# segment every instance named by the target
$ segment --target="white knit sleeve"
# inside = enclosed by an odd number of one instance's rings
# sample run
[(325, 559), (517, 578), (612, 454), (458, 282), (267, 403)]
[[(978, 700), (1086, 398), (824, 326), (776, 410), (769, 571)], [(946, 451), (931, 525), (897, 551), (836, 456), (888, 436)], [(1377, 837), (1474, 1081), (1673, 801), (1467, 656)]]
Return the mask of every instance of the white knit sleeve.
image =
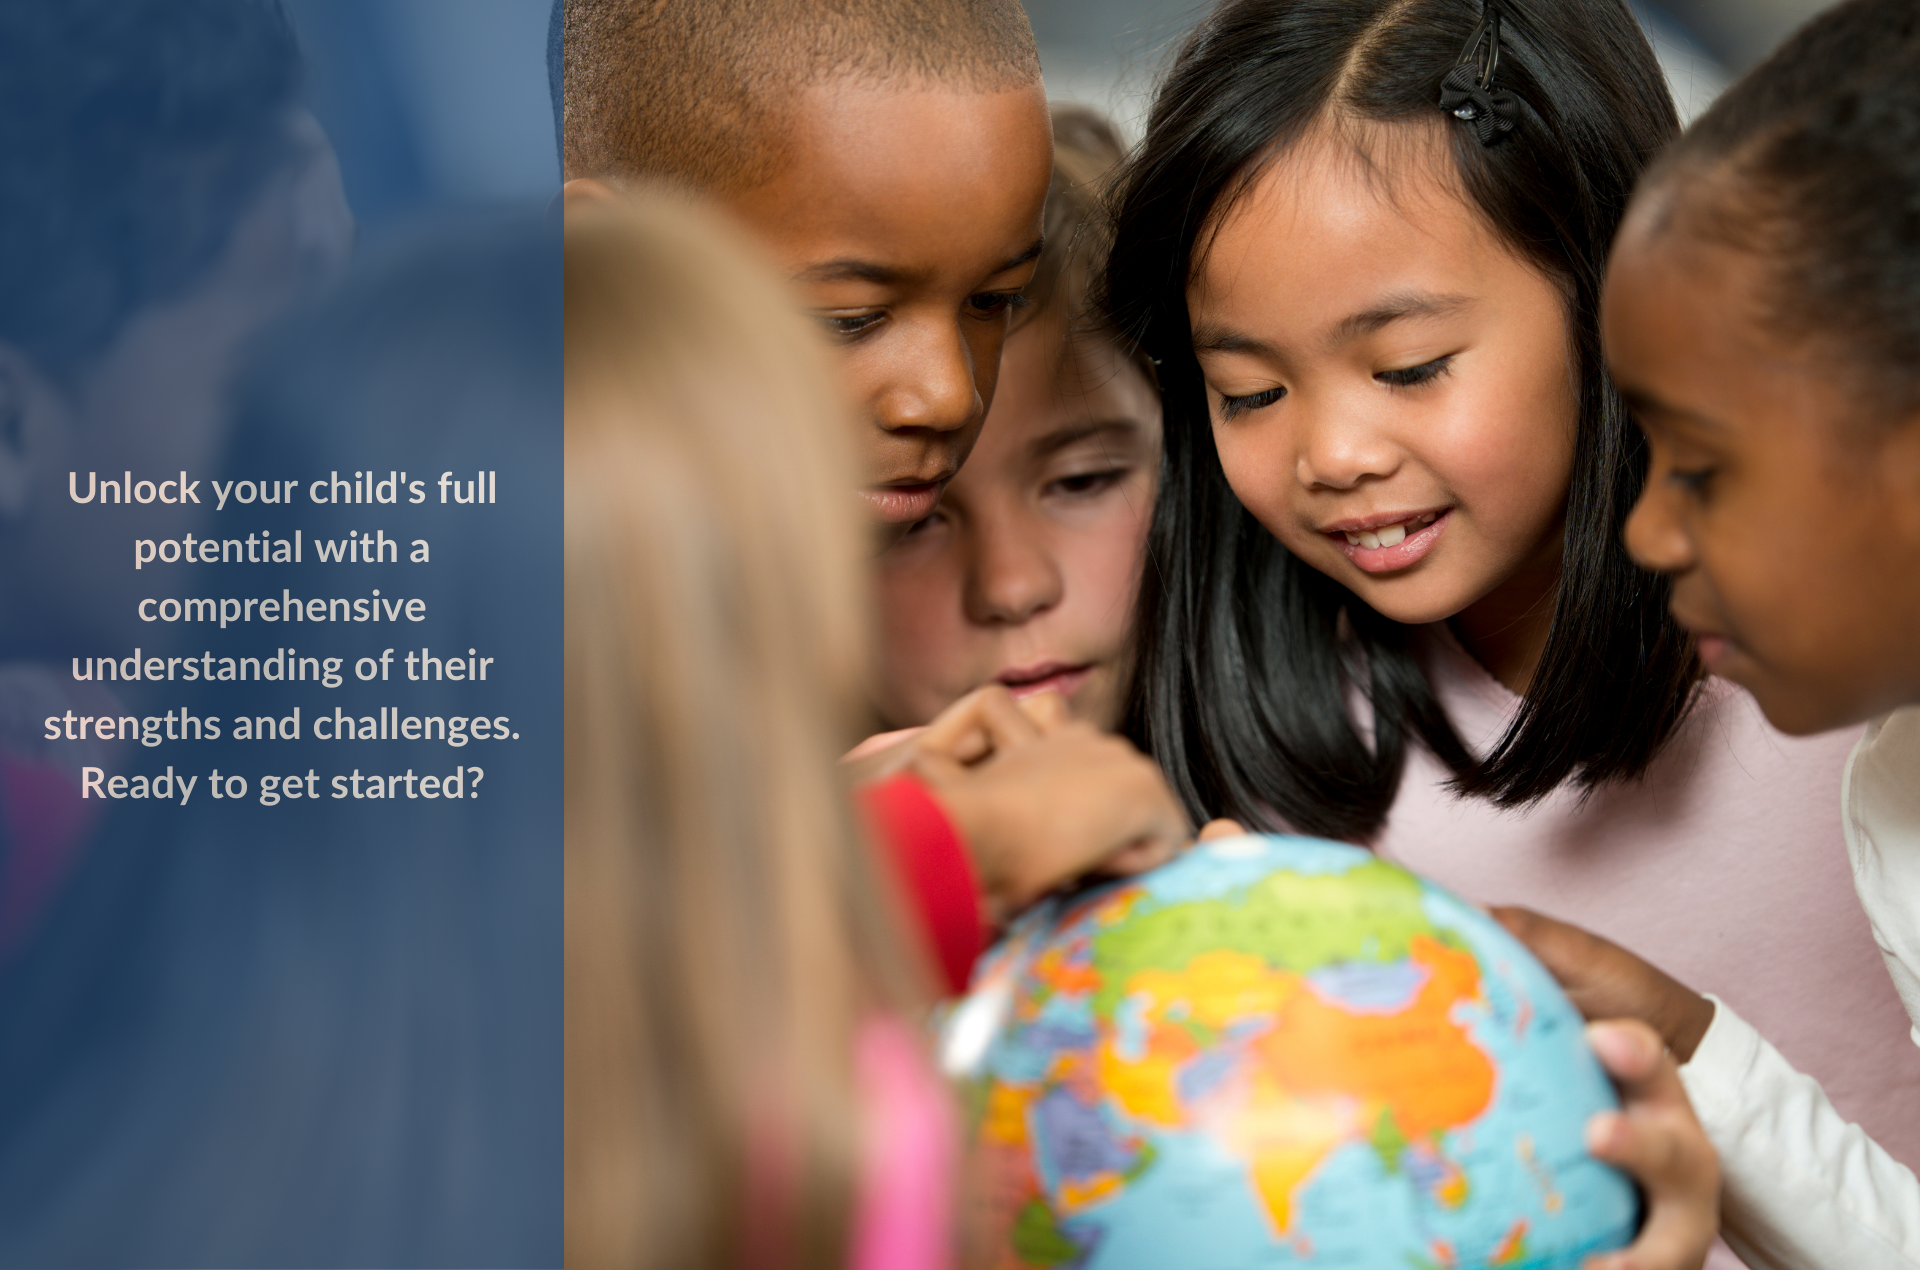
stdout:
[(1723, 1164), (1723, 1237), (1753, 1270), (1873, 1270), (1920, 1267), (1920, 1180), (1833, 1108), (1816, 1082), (1793, 1068), (1758, 1032), (1717, 999), (1714, 1020), (1691, 1060), (1679, 1069), (1689, 1096)]

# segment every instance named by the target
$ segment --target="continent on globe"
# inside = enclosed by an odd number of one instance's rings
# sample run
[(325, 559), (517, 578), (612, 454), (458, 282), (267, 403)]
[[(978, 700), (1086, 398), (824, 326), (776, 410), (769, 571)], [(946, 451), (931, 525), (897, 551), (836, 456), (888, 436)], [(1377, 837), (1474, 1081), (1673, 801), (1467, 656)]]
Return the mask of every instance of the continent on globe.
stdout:
[(1421, 1270), (1477, 1266), (1574, 1267), (1585, 1255), (1629, 1241), (1638, 1216), (1631, 1184), (1584, 1152), (1584, 1121), (1614, 1101), (1573, 1010), (1541, 967), (1482, 912), (1357, 848), (1299, 838), (1250, 837), (1208, 843), (1155, 873), (1029, 915), (983, 968), (975, 990), (1010, 994), (1011, 1010), (977, 1074), (977, 1148), (992, 1179), (986, 1217), (1001, 1267), (1245, 1267), (1319, 1264)]

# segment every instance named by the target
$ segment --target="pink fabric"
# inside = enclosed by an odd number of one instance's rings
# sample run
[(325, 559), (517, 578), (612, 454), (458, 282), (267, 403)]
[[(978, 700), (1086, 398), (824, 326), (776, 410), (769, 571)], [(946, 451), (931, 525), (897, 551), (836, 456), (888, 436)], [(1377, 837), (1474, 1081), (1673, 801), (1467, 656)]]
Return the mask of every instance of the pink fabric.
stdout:
[(864, 1167), (850, 1263), (851, 1270), (946, 1270), (952, 1264), (954, 1164), (957, 1153), (957, 1123), (948, 1092), (913, 1033), (897, 1021), (882, 1018), (863, 1027), (855, 1056), (860, 1089), (865, 1096)]
[[(1388, 824), (1374, 844), (1378, 852), (1479, 903), (1520, 903), (1595, 930), (1644, 956), (1696, 989), (1723, 998), (1802, 1071), (1819, 1080), (1835, 1106), (1908, 1166), (1920, 1166), (1920, 1052), (1907, 1037), (1907, 1020), (1855, 895), (1840, 816), (1840, 776), (1860, 728), (1795, 739), (1771, 729), (1747, 693), (1713, 680), (1701, 702), (1638, 785), (1602, 789), (1582, 804), (1576, 790), (1562, 789), (1531, 810), (1507, 811), (1448, 793), (1444, 767), (1423, 750), (1414, 751)], [(1519, 701), (1466, 654), (1442, 626), (1429, 641), (1428, 671), (1461, 737), (1483, 752), (1503, 731)], [(1722, 1246), (1708, 1267), (1741, 1264)]]
[(60, 765), (0, 748), (0, 961), (22, 940), (65, 876), (103, 804), (84, 802), (72, 775)]

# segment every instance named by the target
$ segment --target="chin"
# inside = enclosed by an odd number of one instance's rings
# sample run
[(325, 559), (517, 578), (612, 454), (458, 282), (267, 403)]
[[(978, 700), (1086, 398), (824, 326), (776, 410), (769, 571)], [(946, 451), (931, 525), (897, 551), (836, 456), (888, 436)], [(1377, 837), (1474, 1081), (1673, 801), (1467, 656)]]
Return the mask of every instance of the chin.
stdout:
[(1843, 704), (1844, 693), (1785, 688), (1764, 677), (1731, 674), (1724, 676), (1749, 692), (1770, 724), (1783, 733), (1794, 736), (1808, 736), (1862, 723), (1893, 707), (1889, 704), (1858, 701)]
[(1434, 597), (1416, 592), (1412, 585), (1401, 590), (1391, 583), (1370, 585), (1364, 588), (1354, 586), (1350, 580), (1347, 585), (1364, 602), (1382, 616), (1400, 624), (1414, 626), (1431, 624), (1448, 620), (1468, 607), (1470, 603), (1451, 596)]

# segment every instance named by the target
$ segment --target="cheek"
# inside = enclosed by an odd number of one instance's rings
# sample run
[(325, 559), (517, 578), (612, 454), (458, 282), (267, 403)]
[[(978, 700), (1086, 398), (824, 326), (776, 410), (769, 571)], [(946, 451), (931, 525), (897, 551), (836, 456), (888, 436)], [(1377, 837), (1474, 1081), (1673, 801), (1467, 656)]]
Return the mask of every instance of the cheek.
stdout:
[(1456, 402), (1445, 423), (1422, 448), (1432, 457), (1431, 468), (1461, 502), (1475, 528), (1505, 549), (1527, 551), (1558, 522), (1564, 510), (1573, 468), (1577, 413), (1572, 388), (1559, 373), (1514, 390), (1480, 393)]
[(964, 319), (963, 341), (971, 361), (971, 371), (976, 390), (982, 402), (988, 404), (992, 402), (1002, 367), (1003, 352), (1007, 337), (1008, 320), (1003, 318), (995, 323)]
[(1719, 601), (1735, 629), (1731, 633), (1763, 661), (1776, 663), (1783, 673), (1814, 678), (1829, 676), (1869, 653), (1878, 636), (1887, 629), (1883, 575), (1873, 567), (1873, 525), (1835, 505), (1833, 516), (1817, 526), (1793, 517), (1716, 513), (1710, 540), (1702, 544), (1702, 556)]
[(886, 391), (892, 378), (890, 367), (892, 360), (889, 341), (882, 339), (844, 345), (831, 344), (832, 356), (837, 365), (839, 381), (852, 403), (870, 412)]
[(1128, 642), (1134, 598), (1143, 554), (1145, 519), (1134, 508), (1124, 507), (1080, 528), (1058, 546), (1056, 556), (1064, 574), (1072, 625), (1089, 653), (1105, 660), (1118, 654)]
[(880, 632), (877, 704), (887, 721), (899, 727), (925, 723), (977, 680), (973, 633), (961, 610), (961, 578), (952, 552), (928, 552), (883, 564), (876, 593)]
[(1291, 470), (1284, 429), (1278, 426), (1258, 426), (1236, 422), (1233, 426), (1213, 429), (1221, 468), (1236, 499), (1272, 534), (1297, 555), (1317, 542), (1318, 537), (1298, 525), (1287, 513), (1291, 496), (1299, 489)]
[(959, 602), (960, 579), (947, 552), (925, 552), (882, 566), (876, 597), (881, 628), (883, 658), (892, 666), (923, 668), (929, 661), (937, 662), (942, 651), (951, 643), (962, 619)]

